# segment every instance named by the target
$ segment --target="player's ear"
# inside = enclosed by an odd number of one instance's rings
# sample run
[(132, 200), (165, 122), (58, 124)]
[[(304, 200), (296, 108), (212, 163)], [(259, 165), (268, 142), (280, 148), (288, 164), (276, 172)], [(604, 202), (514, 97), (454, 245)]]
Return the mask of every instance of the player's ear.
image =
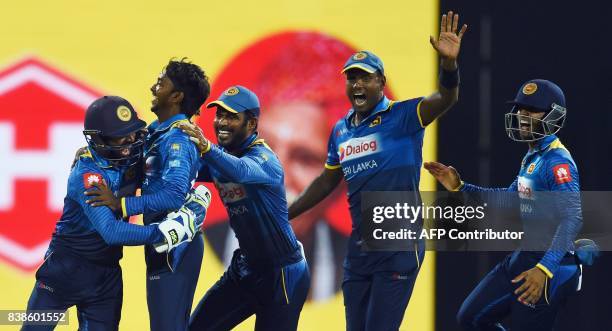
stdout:
[(257, 129), (258, 119), (255, 117), (253, 117), (249, 119), (247, 125), (248, 130), (252, 131), (253, 132), (257, 131)]
[(385, 75), (379, 73), (380, 80), (383, 88), (384, 87), (386, 86), (386, 76), (383, 76)]
[(173, 93), (172, 91), (171, 98), (170, 96), (171, 101), (178, 104), (182, 103), (182, 101), (184, 97), (184, 93), (180, 91), (174, 91)]

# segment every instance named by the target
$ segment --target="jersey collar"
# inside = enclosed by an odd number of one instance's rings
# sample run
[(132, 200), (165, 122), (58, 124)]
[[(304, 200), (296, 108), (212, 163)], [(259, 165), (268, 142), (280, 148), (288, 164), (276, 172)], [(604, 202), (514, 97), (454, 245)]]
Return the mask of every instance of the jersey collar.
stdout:
[(161, 123), (157, 120), (153, 121), (148, 127), (149, 132), (152, 133), (158, 131), (163, 131), (169, 128), (176, 122), (183, 120), (188, 120), (187, 116), (182, 113), (180, 113), (173, 116), (167, 120)]
[[(390, 108), (391, 102), (384, 94), (383, 97), (379, 103), (375, 106), (371, 113), (367, 117), (362, 120), (359, 126), (363, 125), (362, 124), (367, 122), (367, 120), (380, 113), (386, 111)], [(347, 128), (349, 128), (353, 127), (352, 125), (352, 121), (354, 114), (355, 116), (355, 111), (352, 107), (349, 111), (349, 112), (345, 118), (345, 120)]]
[(529, 150), (529, 154), (537, 152), (540, 152), (545, 150), (548, 149), (553, 142), (558, 139), (556, 135), (550, 135), (539, 140), (537, 145)]

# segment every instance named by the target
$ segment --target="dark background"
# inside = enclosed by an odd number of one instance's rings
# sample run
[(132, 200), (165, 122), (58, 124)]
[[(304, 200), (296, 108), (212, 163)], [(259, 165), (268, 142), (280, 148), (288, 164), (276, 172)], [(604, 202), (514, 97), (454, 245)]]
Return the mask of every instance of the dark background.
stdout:
[[(511, 141), (506, 135), (504, 128), (504, 114), (510, 110), (505, 101), (512, 99), (523, 82), (535, 78), (549, 79), (559, 85), (565, 93), (568, 111), (566, 125), (559, 134), (560, 139), (572, 154), (578, 166), (582, 191), (612, 191), (612, 57), (612, 17), (610, 5), (603, 1), (460, 1), (440, 0), (441, 13), (451, 9), (460, 13), (462, 22), (470, 25), (463, 40), (460, 61), (462, 85), (458, 104), (439, 121), (439, 134), (438, 161), (456, 167), (466, 182), (493, 187), (507, 187), (517, 176), (521, 160), (527, 148), (526, 144)], [(463, 300), (494, 265), (504, 257), (505, 253), (473, 253), (439, 252), (437, 256), (436, 330), (458, 330), (455, 316)], [(566, 307), (560, 311), (555, 330), (612, 331), (612, 254), (605, 253), (594, 266), (584, 268), (582, 291), (570, 298)]]

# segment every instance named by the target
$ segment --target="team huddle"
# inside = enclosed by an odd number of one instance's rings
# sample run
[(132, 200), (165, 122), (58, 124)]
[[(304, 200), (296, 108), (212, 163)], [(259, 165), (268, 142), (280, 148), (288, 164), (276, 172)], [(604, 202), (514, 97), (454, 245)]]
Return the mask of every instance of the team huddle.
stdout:
[[(392, 101), (385, 95), (386, 77), (382, 60), (369, 50), (350, 54), (341, 71), (346, 77), (346, 94), (352, 107), (335, 125), (329, 135), (327, 158), (319, 176), (288, 205), (282, 162), (258, 132), (259, 116), (266, 108), (247, 86), (228, 86), (216, 100), (205, 104), (211, 92), (207, 76), (199, 66), (184, 60), (170, 60), (151, 88), (154, 98), (151, 109), (157, 119), (147, 126), (127, 100), (117, 96), (105, 96), (94, 101), (86, 110), (84, 128), (87, 147), (79, 151), (71, 170), (62, 216), (58, 221), (27, 306), (28, 311), (77, 309), (79, 330), (119, 330), (123, 293), (121, 260), (123, 246), (145, 246), (147, 304), (151, 330), (230, 330), (252, 315), (256, 315), (255, 330), (297, 330), (300, 313), (308, 295), (311, 279), (305, 253), (289, 221), (314, 207), (333, 192), (344, 178), (352, 226), (343, 268), (342, 288), (347, 330), (399, 330), (426, 251), (422, 239), (408, 251), (370, 252), (362, 250), (362, 191), (418, 191), (422, 165), (449, 191), (481, 192), (494, 190), (516, 192), (522, 198), (526, 191), (566, 191), (568, 199), (555, 213), (561, 217), (558, 233), (537, 252), (517, 250), (497, 265), (464, 301), (456, 318), (464, 330), (505, 330), (500, 321), (510, 315), (513, 330), (551, 330), (559, 308), (580, 283), (582, 262), (574, 256), (575, 240), (582, 223), (576, 162), (555, 135), (563, 126), (566, 117), (565, 98), (560, 88), (549, 80), (530, 80), (521, 86), (506, 117), (506, 129), (510, 138), (530, 145), (516, 180), (507, 188), (493, 190), (462, 182), (456, 169), (437, 162), (423, 162), (422, 151), (425, 128), (451, 108), (458, 100), (460, 80), (457, 60), (466, 25), (459, 27), (459, 15), (449, 12), (442, 16), (439, 38), (429, 38), (441, 61), (438, 90), (429, 96), (400, 101)], [(191, 311), (204, 253), (202, 228), (212, 195), (204, 185), (194, 187), (194, 182), (211, 182), (219, 190), (244, 192), (239, 196), (223, 196), (222, 201), (239, 244), (222, 276)], [(204, 106), (215, 111), (213, 126), (217, 143), (211, 143), (190, 119)], [(369, 159), (345, 152), (375, 140), (375, 152), (368, 153)], [(24, 325), (21, 330), (51, 330), (56, 326)], [(143, 226), (127, 222), (132, 215), (143, 215)], [(532, 215), (522, 214), (522, 219), (527, 222)]]

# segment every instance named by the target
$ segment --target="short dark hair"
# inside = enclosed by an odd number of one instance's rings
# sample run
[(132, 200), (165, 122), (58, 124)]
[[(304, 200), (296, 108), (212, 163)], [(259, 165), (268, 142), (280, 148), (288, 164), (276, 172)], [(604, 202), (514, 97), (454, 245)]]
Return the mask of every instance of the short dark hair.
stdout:
[(165, 74), (173, 83), (175, 90), (179, 91), (183, 93), (183, 99), (181, 103), (181, 112), (185, 114), (189, 117), (199, 113), (199, 109), (210, 95), (210, 86), (208, 78), (203, 70), (198, 65), (188, 62), (185, 57), (180, 60), (171, 59), (165, 68)]

